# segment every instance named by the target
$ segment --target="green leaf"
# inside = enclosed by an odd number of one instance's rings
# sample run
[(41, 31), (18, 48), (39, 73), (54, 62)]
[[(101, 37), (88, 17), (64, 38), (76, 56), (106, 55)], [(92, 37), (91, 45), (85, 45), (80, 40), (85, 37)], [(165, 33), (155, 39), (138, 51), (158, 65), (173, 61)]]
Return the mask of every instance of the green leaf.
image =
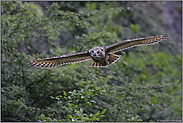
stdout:
[(106, 110), (107, 109), (103, 109), (101, 112), (101, 114), (104, 114)]
[(96, 116), (100, 115), (100, 111), (97, 111), (96, 115), (95, 113)]
[(64, 91), (63, 90), (64, 96), (67, 96), (67, 93)]
[(105, 115), (101, 115), (98, 117), (105, 117)]

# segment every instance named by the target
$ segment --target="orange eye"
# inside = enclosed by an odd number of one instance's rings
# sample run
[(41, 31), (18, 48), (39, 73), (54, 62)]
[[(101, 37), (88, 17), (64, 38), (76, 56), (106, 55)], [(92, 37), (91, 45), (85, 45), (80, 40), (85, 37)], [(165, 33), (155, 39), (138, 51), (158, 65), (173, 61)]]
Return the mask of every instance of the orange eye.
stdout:
[(93, 54), (94, 52), (95, 51), (90, 52)]
[(101, 53), (99, 52), (98, 50), (97, 54)]

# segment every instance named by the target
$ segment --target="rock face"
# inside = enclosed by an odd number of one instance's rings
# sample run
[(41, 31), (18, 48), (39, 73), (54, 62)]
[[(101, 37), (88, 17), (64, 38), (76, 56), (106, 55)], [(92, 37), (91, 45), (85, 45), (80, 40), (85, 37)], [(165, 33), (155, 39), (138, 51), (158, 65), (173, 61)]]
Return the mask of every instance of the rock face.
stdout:
[(171, 49), (170, 51), (172, 51), (171, 53), (175, 55), (176, 54), (180, 54), (182, 53), (181, 49), (182, 45), (182, 40), (181, 42), (182, 36), (182, 2), (180, 1), (173, 2), (171, 1), (169, 2), (151, 2), (152, 6), (156, 9), (157, 9), (162, 12), (161, 13), (160, 16), (159, 16), (162, 22), (162, 26), (165, 25), (168, 31), (169, 35), (168, 34), (169, 40), (170, 42), (168, 43), (172, 44), (172, 46), (174, 50)]
[(176, 53), (180, 54), (182, 53), (181, 49), (182, 45), (181, 38), (182, 40), (182, 3), (181, 1), (178, 1), (174, 2), (162, 2), (164, 3), (158, 2), (152, 2), (152, 5), (156, 8), (160, 10), (161, 10), (162, 17), (161, 19), (164, 25), (168, 28), (170, 34), (171, 35), (167, 37), (170, 37), (171, 41), (172, 44), (173, 42), (173, 46), (176, 52), (171, 52), (174, 54), (178, 54)]
[(152, 2), (152, 5), (156, 8), (160, 10), (161, 10), (162, 14), (163, 17), (164, 15), (164, 18), (162, 18), (163, 23), (167, 26), (172, 33), (177, 34), (182, 34), (182, 27), (181, 29), (182, 25), (182, 2), (180, 1), (176, 2), (167, 2), (163, 3), (159, 2)]
[(160, 33), (165, 35), (168, 36), (168, 40), (163, 45), (163, 51), (167, 50), (166, 51), (174, 55), (179, 54), (181, 54), (182, 40), (182, 1), (176, 2), (166, 1), (168, 2), (128, 2), (124, 4), (126, 5), (120, 4), (124, 7), (128, 7), (132, 9), (130, 12), (130, 16), (128, 19), (129, 23), (131, 23), (138, 24), (140, 27), (140, 32), (144, 34), (145, 35), (152, 35)]

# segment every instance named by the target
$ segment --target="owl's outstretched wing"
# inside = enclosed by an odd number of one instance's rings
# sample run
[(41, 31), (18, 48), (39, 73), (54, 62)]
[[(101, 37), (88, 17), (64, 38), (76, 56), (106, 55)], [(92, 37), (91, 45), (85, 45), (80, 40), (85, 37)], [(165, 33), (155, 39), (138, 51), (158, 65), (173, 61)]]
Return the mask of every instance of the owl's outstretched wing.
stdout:
[(81, 52), (70, 54), (68, 54), (60, 56), (47, 58), (34, 60), (31, 60), (29, 64), (32, 66), (40, 67), (44, 68), (48, 68), (55, 67), (61, 65), (73, 63), (78, 62), (80, 62), (92, 59), (87, 51), (83, 52)]
[(166, 38), (162, 35), (158, 35), (160, 36), (155, 36), (142, 38), (132, 39), (122, 41), (118, 43), (112, 44), (114, 45), (106, 46), (106, 52), (109, 53), (113, 53), (123, 50), (137, 46), (144, 45), (149, 45), (154, 44), (160, 42), (164, 39)]

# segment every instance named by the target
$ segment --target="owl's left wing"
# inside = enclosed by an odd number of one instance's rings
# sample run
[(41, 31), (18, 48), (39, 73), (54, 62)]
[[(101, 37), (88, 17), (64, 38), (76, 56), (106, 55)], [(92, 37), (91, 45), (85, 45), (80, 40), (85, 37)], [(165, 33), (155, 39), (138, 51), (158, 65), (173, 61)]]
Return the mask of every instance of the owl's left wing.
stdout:
[(162, 35), (158, 35), (160, 36), (155, 36), (142, 38), (132, 39), (122, 41), (118, 43), (112, 44), (114, 45), (106, 46), (106, 52), (109, 53), (113, 53), (123, 50), (137, 46), (144, 45), (149, 45), (154, 44), (160, 42), (164, 39), (166, 38)]
[(31, 60), (29, 64), (32, 66), (40, 67), (45, 68), (45, 67), (48, 68), (54, 67), (62, 65), (67, 64), (78, 62), (87, 61), (85, 60), (90, 60), (91, 58), (88, 52), (86, 50), (85, 52), (81, 52), (70, 54), (68, 54), (60, 56), (53, 57), (41, 59), (33, 60)]

